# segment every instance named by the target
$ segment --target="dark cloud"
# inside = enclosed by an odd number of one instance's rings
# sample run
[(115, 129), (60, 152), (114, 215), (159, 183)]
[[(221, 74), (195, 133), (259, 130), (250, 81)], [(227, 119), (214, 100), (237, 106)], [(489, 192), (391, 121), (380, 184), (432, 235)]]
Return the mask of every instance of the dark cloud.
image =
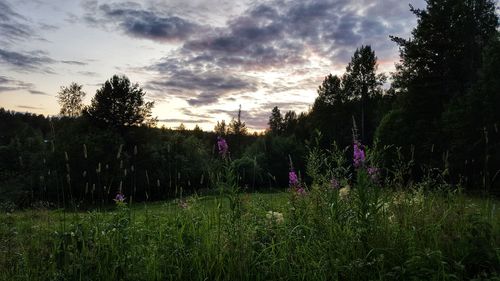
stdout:
[(33, 29), (25, 23), (27, 22), (26, 18), (21, 15), (13, 10), (11, 6), (7, 2), (0, 0), (0, 43), (9, 44), (22, 40), (33, 37), (35, 33)]
[(27, 91), (30, 92), (28, 93), (35, 95), (50, 95), (44, 92), (32, 89), (31, 89)]
[(211, 121), (213, 120), (205, 119), (188, 119), (172, 118), (168, 118), (166, 119), (162, 119), (158, 120), (159, 122), (174, 123), (182, 123), (191, 124), (206, 123)]
[(33, 88), (35, 86), (31, 83), (28, 83), (10, 78), (5, 76), (0, 76), (0, 93), (3, 92), (9, 92), (19, 90), (28, 90)]
[(88, 1), (84, 6), (88, 13), (85, 20), (92, 25), (100, 25), (105, 26), (109, 24), (114, 24), (127, 35), (134, 37), (148, 39), (156, 41), (176, 41), (185, 39), (202, 29), (200, 25), (180, 17), (161, 13), (155, 9), (145, 9), (138, 3), (132, 2), (105, 4), (100, 5), (95, 1)]
[(156, 64), (151, 66), (146, 69), (156, 71), (161, 75), (160, 78), (148, 82), (146, 88), (155, 92), (156, 97), (169, 96), (173, 96), (185, 99), (190, 105), (195, 106), (214, 104), (227, 95), (256, 91), (257, 87), (256, 82), (252, 78), (242, 75), (237, 75), (221, 70), (215, 70), (209, 71), (203, 70), (203, 67), (195, 65), (187, 66), (183, 61), (166, 59)]
[(0, 49), (0, 61), (18, 70), (25, 71), (31, 71), (36, 70), (47, 73), (54, 73), (47, 65), (56, 62), (41, 51), (37, 51), (21, 53), (22, 52), (9, 51), (4, 49)]
[(31, 94), (36, 95), (49, 95), (41, 91), (36, 90), (34, 84), (14, 79), (4, 76), (0, 76), (0, 93), (4, 92), (21, 91), (25, 91)]
[[(132, 37), (148, 39), (156, 42), (175, 41), (181, 45), (159, 61), (141, 69), (155, 73), (155, 79), (145, 83), (146, 87), (158, 100), (170, 96), (184, 99), (190, 106), (197, 107), (214, 104), (222, 100), (236, 101), (258, 90), (268, 93), (280, 93), (295, 90), (310, 90), (313, 95), (319, 82), (318, 69), (307, 68), (312, 55), (323, 60), (325, 65), (339, 70), (344, 68), (349, 61), (355, 49), (363, 45), (370, 44), (381, 61), (393, 61), (398, 49), (389, 39), (389, 35), (407, 35), (414, 20), (410, 13), (406, 2), (398, 0), (373, 1), (369, 0), (272, 0), (264, 2), (254, 1), (240, 14), (230, 18), (223, 27), (205, 26), (194, 18), (182, 16), (180, 10), (171, 10), (129, 2), (101, 4), (97, 1), (85, 1), (84, 6), (87, 12), (86, 19), (89, 24), (106, 28), (113, 27)], [(274, 79), (272, 83), (261, 81), (254, 77), (242, 75), (248, 71), (255, 73), (269, 70), (303, 71), (304, 79), (296, 81)], [(274, 105), (264, 104), (261, 110), (247, 112), (248, 124), (255, 127), (266, 126), (269, 113)], [(275, 104), (286, 110), (307, 109), (306, 102), (284, 102)], [(417, 7), (424, 5), (425, 0), (410, 0)], [(308, 73), (316, 73), (313, 78)], [(330, 70), (324, 70), (326, 76)]]
[(41, 41), (48, 41), (39, 35), (39, 30), (54, 30), (58, 28), (56, 26), (43, 23), (35, 24), (29, 19), (14, 10), (12, 6), (4, 0), (0, 0), (0, 43), (5, 46), (11, 46), (21, 41), (25, 41), (33, 39)]
[(16, 105), (17, 108), (32, 110), (41, 110), (44, 108), (31, 106), (23, 105)]
[[(94, 77), (98, 77), (101, 75), (96, 72), (88, 71), (80, 71), (77, 73), (85, 76)], [(99, 86), (103, 85), (101, 84), (103, 83), (99, 84)]]
[[(365, 0), (324, 0), (286, 1), (276, 0), (253, 5), (240, 15), (228, 21), (226, 27), (214, 29), (201, 35), (189, 37), (174, 57), (183, 57), (183, 63), (190, 65), (200, 65), (206, 68), (216, 68), (231, 69), (235, 71), (260, 70), (275, 68), (299, 67), (308, 61), (309, 52), (313, 52), (338, 65), (345, 65), (356, 48), (363, 44), (370, 44), (384, 58), (391, 56), (397, 51), (389, 39), (389, 35), (400, 32), (407, 32), (401, 28), (408, 25), (408, 6), (398, 0), (391, 0), (376, 2)], [(423, 2), (423, 0), (416, 0), (412, 2)], [(383, 15), (386, 9), (388, 16)]]
[(54, 25), (43, 23), (39, 23), (39, 27), (41, 30), (50, 31), (54, 31), (59, 29), (59, 27)]
[(63, 60), (59, 62), (62, 62), (60, 63), (72, 65), (83, 66), (88, 65), (86, 64), (88, 63), (79, 61), (67, 60)]
[[(269, 92), (280, 92), (307, 87), (311, 87), (317, 77), (308, 77), (301, 83), (286, 84), (285, 82), (272, 85), (256, 81), (251, 82), (254, 87), (249, 87), (249, 81), (238, 77), (241, 71), (255, 70), (260, 71), (276, 68), (281, 69), (304, 66), (311, 51), (334, 65), (345, 66), (356, 48), (363, 44), (371, 44), (381, 59), (393, 58), (396, 47), (389, 41), (389, 35), (399, 31), (404, 22), (407, 26), (408, 7), (397, 0), (390, 0), (374, 3), (367, 0), (327, 0), (285, 1), (277, 0), (261, 4), (256, 4), (250, 7), (240, 15), (230, 20), (224, 28), (212, 29), (206, 33), (188, 38), (178, 52), (147, 68), (156, 71), (162, 75), (161, 82), (153, 82), (155, 89), (185, 97), (190, 105), (197, 106), (212, 104), (219, 101), (221, 97), (229, 97), (244, 91), (250, 91), (257, 86), (265, 87)], [(388, 15), (384, 17), (384, 10), (388, 10)], [(213, 72), (219, 73), (213, 78)], [(315, 85), (311, 90), (315, 92)]]

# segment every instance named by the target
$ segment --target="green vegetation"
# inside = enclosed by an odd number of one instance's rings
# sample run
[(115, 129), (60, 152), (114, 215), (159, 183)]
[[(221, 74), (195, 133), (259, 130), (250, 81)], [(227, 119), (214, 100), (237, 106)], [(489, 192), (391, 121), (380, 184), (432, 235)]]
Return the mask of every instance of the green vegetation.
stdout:
[[(258, 194), (240, 194), (240, 210), (230, 209), (229, 199), (216, 196), (194, 196), (165, 203), (144, 204), (122, 203), (106, 211), (67, 213), (61, 211), (32, 210), (0, 214), (0, 280), (292, 280), (471, 280), (498, 280), (500, 271), (500, 211), (496, 200), (466, 198), (458, 191), (426, 192), (424, 187), (403, 192), (379, 191), (378, 197), (362, 197), (361, 187), (357, 186), (347, 194), (337, 189), (316, 189), (303, 196), (292, 193)], [(241, 212), (235, 220), (236, 212)]]
[(382, 87), (387, 77), (377, 73), (377, 57), (369, 45), (356, 50), (343, 76), (327, 75), (310, 112), (298, 114), (290, 110), (283, 115), (277, 106), (272, 109), (266, 133), (251, 135), (241, 117), (241, 108), (231, 122), (219, 121), (212, 132), (204, 132), (198, 127), (189, 131), (181, 124), (178, 129), (156, 128), (151, 113), (154, 102), (145, 100), (145, 91), (124, 76), (114, 76), (99, 89), (90, 106), (81, 104), (85, 94), (77, 83), (63, 88), (59, 94), (62, 116), (52, 118), (0, 110), (0, 280), (500, 280), (500, 202), (492, 196), (500, 190), (500, 135), (498, 131), (500, 95), (500, 43), (498, 19), (493, 0), (429, 0), (425, 10), (411, 8), (419, 21), (410, 39), (392, 38), (400, 47), (401, 59), (388, 90)]

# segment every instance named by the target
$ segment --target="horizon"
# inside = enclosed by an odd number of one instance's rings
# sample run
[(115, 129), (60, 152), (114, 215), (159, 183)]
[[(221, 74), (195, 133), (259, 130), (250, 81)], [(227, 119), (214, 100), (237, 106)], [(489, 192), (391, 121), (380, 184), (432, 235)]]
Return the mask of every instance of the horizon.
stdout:
[(0, 62), (0, 106), (8, 110), (55, 116), (60, 112), (56, 97), (61, 86), (68, 86), (72, 81), (83, 85), (83, 91), (87, 93), (84, 103), (89, 104), (97, 89), (114, 74), (124, 75), (145, 90), (147, 99), (156, 101), (152, 116), (158, 116), (159, 126), (174, 128), (182, 123), (190, 130), (197, 124), (205, 131), (212, 131), (217, 121), (225, 120), (227, 124), (242, 105), (242, 118), (251, 132), (265, 130), (272, 107), (278, 106), (282, 112), (293, 110), (299, 113), (308, 110), (316, 97), (317, 88), (327, 74), (342, 74), (354, 51), (362, 45), (371, 45), (378, 58), (378, 73), (392, 72), (399, 57), (397, 45), (390, 40), (389, 35), (408, 38), (416, 23), (416, 17), (410, 12), (408, 3), (419, 9), (424, 7), (424, 0), (390, 0), (374, 3), (368, 0), (308, 1), (243, 1), (239, 2), (194, 0), (184, 4), (180, 0), (165, 2), (151, 0), (134, 2), (76, 1), (0, 1)]

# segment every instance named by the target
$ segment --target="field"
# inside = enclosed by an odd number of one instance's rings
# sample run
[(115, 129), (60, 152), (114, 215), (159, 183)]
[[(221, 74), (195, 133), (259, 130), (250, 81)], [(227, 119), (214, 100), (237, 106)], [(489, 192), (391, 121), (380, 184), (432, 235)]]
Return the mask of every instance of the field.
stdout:
[(472, 280), (500, 280), (500, 213), (498, 200), (467, 197), (458, 190), (446, 190), (427, 192), (421, 187), (402, 191), (386, 190), (379, 188), (330, 189), (314, 188), (304, 194), (291, 191), (270, 193), (224, 193), (217, 196), (194, 196), (161, 203), (146, 203), (120, 202), (106, 210), (81, 212), (36, 209), (23, 211), (3, 212), (0, 216), (0, 280)]

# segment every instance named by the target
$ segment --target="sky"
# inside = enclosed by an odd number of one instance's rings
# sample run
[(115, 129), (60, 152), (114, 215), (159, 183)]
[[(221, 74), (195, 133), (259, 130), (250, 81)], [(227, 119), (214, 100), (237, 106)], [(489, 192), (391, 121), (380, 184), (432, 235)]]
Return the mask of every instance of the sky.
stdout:
[(308, 111), (317, 95), (317, 89), (327, 74), (342, 74), (354, 51), (362, 45), (371, 45), (378, 58), (379, 72), (390, 73), (399, 59), (398, 47), (389, 39), (390, 35), (408, 38), (416, 24), (416, 18), (409, 10), (409, 5), (419, 8), (425, 8), (425, 0), (274, 0), (266, 1), (244, 0), (167, 0), (118, 1), (70, 0), (0, 0), (0, 107), (21, 112), (30, 112), (53, 116), (58, 114), (57, 91), (73, 82), (83, 85), (83, 90), (87, 93), (84, 103), (89, 105), (91, 99), (104, 82), (116, 74), (126, 76), (145, 90), (147, 100), (155, 101), (153, 116), (158, 116), (159, 124), (174, 128), (182, 122), (189, 129), (197, 124), (204, 130), (212, 130), (216, 122), (222, 120), (230, 121), (242, 105), (242, 119), (251, 131), (265, 130), (272, 107), (278, 106), (282, 112), (290, 110), (301, 112)]

